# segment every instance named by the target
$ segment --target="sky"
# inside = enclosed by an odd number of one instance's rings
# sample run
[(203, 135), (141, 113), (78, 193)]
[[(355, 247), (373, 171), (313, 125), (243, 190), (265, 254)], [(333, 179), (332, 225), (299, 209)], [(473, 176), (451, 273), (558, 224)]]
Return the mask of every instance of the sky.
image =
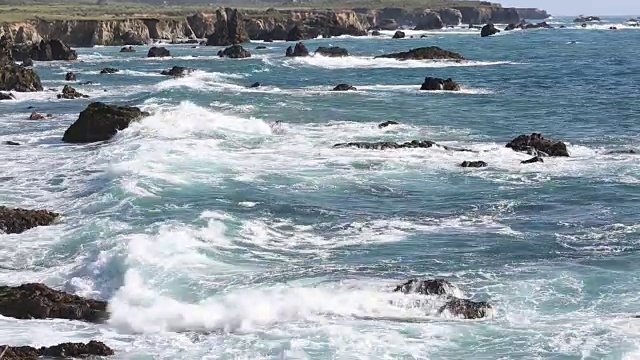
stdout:
[(507, 7), (533, 7), (543, 9), (556, 16), (567, 15), (574, 16), (582, 14), (587, 16), (590, 15), (640, 15), (640, 0), (493, 0)]

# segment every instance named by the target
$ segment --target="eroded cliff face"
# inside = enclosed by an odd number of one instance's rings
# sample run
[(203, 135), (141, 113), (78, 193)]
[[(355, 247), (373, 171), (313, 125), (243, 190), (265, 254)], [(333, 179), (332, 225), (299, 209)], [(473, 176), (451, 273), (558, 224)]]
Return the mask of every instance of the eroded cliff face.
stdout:
[(539, 20), (546, 19), (551, 16), (550, 15), (547, 11), (535, 8), (517, 8), (518, 14), (519, 14), (521, 18), (529, 20)]
[(291, 32), (298, 32), (303, 38), (314, 38), (320, 36), (331, 36), (350, 35), (357, 36), (366, 35), (367, 31), (371, 26), (369, 18), (363, 14), (359, 14), (354, 11), (276, 11), (272, 10), (264, 13), (250, 13), (244, 20), (244, 26), (251, 39), (270, 40), (285, 40), (293, 38)]

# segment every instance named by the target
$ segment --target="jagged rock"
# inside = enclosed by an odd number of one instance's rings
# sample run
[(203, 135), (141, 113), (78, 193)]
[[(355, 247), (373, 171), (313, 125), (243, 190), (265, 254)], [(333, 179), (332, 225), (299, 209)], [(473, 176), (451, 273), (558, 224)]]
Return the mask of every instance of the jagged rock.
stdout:
[(6, 93), (0, 92), (0, 100), (14, 100), (15, 98), (15, 96), (14, 95), (10, 93)]
[(361, 142), (339, 143), (332, 146), (335, 148), (345, 148), (352, 147), (364, 149), (384, 150), (389, 149), (412, 148), (429, 148), (437, 145), (435, 142), (426, 140), (422, 141), (414, 140), (410, 142), (401, 143), (391, 142)]
[(524, 27), (524, 29), (532, 29), (541, 28), (552, 29), (553, 27), (544, 21), (536, 24), (526, 24)]
[(574, 19), (574, 22), (579, 23), (592, 22), (597, 21), (601, 21), (601, 18), (600, 18), (596, 16), (590, 16), (586, 17), (582, 16), (577, 17), (579, 18)]
[(249, 37), (245, 29), (243, 17), (241, 13), (236, 9), (225, 8), (216, 10), (216, 20), (214, 33), (208, 37), (206, 45), (213, 46), (227, 46), (244, 43), (249, 41)]
[(137, 51), (131, 46), (127, 46), (129, 47), (122, 47), (120, 50), (121, 53), (132, 53)]
[(178, 66), (174, 66), (169, 70), (162, 70), (161, 75), (171, 76), (176, 77), (182, 77), (187, 75), (194, 71), (193, 69), (185, 67)]
[(388, 54), (377, 56), (374, 58), (393, 58), (401, 60), (430, 60), (434, 59), (441, 60), (464, 60), (463, 56), (457, 53), (446, 50), (440, 48), (435, 46), (429, 47), (424, 47), (408, 50), (410, 51)]
[(393, 36), (392, 38), (395, 39), (400, 39), (405, 38), (405, 33), (401, 31), (396, 31)]
[(487, 37), (493, 35), (494, 35), (500, 32), (493, 24), (489, 23), (482, 27), (481, 32), (481, 37)]
[[(0, 206), (0, 231), (9, 234), (18, 234), (37, 226), (43, 226), (48, 225), (55, 221), (59, 214), (44, 210), (11, 209), (4, 206)], [(0, 306), (0, 314), (3, 314)], [(2, 295), (0, 293), (0, 300)]]
[(109, 105), (100, 102), (96, 102), (88, 105), (86, 109), (80, 113), (78, 120), (71, 125), (65, 132), (62, 141), (69, 143), (86, 143), (109, 140), (119, 131), (127, 128), (131, 122), (135, 121), (144, 116), (149, 116), (149, 113), (142, 111), (136, 107)]
[(119, 72), (119, 70), (115, 68), (113, 68), (107, 67), (109, 68), (105, 68), (100, 71), (100, 74), (114, 74)]
[(423, 295), (444, 295), (451, 294), (453, 288), (454, 288), (452, 284), (447, 281), (443, 279), (434, 279), (424, 280), (412, 279), (398, 286), (392, 291), (397, 292), (401, 292), (405, 294), (415, 293)]
[(346, 49), (339, 47), (318, 47), (315, 52), (315, 54), (319, 54), (324, 56), (333, 57), (345, 57), (349, 55), (348, 51)]
[(486, 162), (482, 161), (463, 161), (461, 165), (461, 167), (465, 167), (465, 168), (469, 167), (478, 168), (483, 167), (487, 167), (488, 165)]
[(257, 88), (261, 86), (262, 85), (258, 82), (256, 82), (252, 84), (248, 87), (251, 88)]
[(247, 58), (251, 57), (251, 54), (240, 45), (233, 45), (231, 46), (218, 52), (218, 56), (220, 57), (237, 58)]
[(494, 307), (486, 302), (477, 302), (466, 299), (453, 298), (438, 310), (439, 315), (446, 310), (454, 316), (469, 319), (477, 319), (486, 317), (492, 314)]
[(68, 72), (65, 76), (65, 81), (75, 81), (76, 79), (76, 75), (72, 72)]
[(528, 164), (540, 162), (544, 162), (544, 161), (541, 156), (536, 156), (527, 160), (521, 161), (521, 164)]
[(436, 78), (430, 77), (426, 77), (420, 89), (420, 90), (435, 91), (441, 90), (450, 91), (460, 91), (460, 86), (450, 78), (446, 79)]
[(352, 90), (354, 91), (358, 90), (355, 87), (348, 84), (340, 84), (336, 86), (335, 86), (332, 91), (348, 91)]
[(171, 56), (170, 51), (163, 47), (157, 47), (153, 46), (155, 47), (150, 48), (148, 52), (147, 57), (167, 57)]
[(450, 25), (457, 26), (462, 23), (463, 17), (461, 11), (457, 9), (449, 8), (443, 8), (438, 11), (441, 19), (445, 25)]
[(289, 46), (286, 51), (286, 56), (289, 57), (300, 57), (309, 56), (309, 52), (305, 45), (302, 42), (298, 42), (293, 48)]
[(19, 146), (20, 144), (20, 143), (12, 141), (5, 141), (4, 144), (6, 145), (15, 146)]
[(41, 91), (43, 90), (40, 78), (34, 70), (21, 65), (15, 64), (13, 57), (13, 44), (9, 39), (4, 36), (0, 37), (0, 91), (11, 91), (26, 92)]
[(87, 98), (90, 96), (82, 94), (77, 91), (72, 87), (68, 85), (65, 85), (62, 91), (62, 93), (57, 95), (58, 100), (59, 99), (72, 99), (83, 98)]
[(544, 154), (548, 156), (567, 157), (569, 156), (566, 145), (563, 142), (546, 139), (539, 133), (534, 133), (530, 135), (520, 135), (507, 144), (506, 147), (511, 148), (516, 151), (532, 152), (533, 150), (535, 155), (540, 155)]
[(16, 347), (5, 345), (0, 345), (0, 349), (7, 349), (2, 358), (3, 360), (37, 360), (42, 357), (55, 358), (84, 358), (98, 356), (107, 356), (114, 355), (114, 351), (109, 347), (103, 343), (98, 341), (93, 340), (88, 343), (65, 343), (53, 346), (37, 348), (29, 346), (22, 346)]
[(41, 40), (38, 44), (28, 45), (25, 44), (14, 46), (12, 50), (13, 56), (16, 61), (23, 61), (26, 59), (30, 59), (36, 61), (55, 61), (62, 60), (66, 61), (77, 60), (77, 53), (68, 46), (62, 41), (58, 39), (52, 39), (50, 40)]
[(391, 125), (398, 125), (399, 123), (395, 121), (386, 121), (384, 122), (379, 124), (378, 127), (378, 128), (382, 128), (387, 127)]
[(504, 30), (507, 31), (509, 31), (517, 29), (524, 29), (525, 25), (526, 27), (526, 22), (523, 21), (519, 23), (512, 23), (507, 25)]
[(45, 116), (35, 111), (31, 113), (29, 117), (29, 120), (40, 120), (45, 119)]
[(443, 22), (439, 14), (433, 11), (428, 10), (422, 14), (418, 20), (415, 30), (427, 30), (440, 29), (444, 27)]
[(267, 47), (263, 45), (260, 45), (255, 48), (257, 50), (262, 50), (267, 49)]
[(298, 41), (303, 40), (305, 39), (305, 35), (301, 28), (297, 25), (296, 24), (288, 33), (286, 39), (286, 41)]

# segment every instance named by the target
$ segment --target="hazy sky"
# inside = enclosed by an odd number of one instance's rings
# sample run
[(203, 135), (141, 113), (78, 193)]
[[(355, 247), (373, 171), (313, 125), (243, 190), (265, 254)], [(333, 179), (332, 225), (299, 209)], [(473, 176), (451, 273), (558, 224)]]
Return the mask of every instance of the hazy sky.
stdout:
[(640, 15), (640, 0), (498, 0), (494, 2), (500, 3), (504, 6), (529, 7), (535, 7), (544, 9), (555, 15), (570, 15), (572, 16), (581, 14), (588, 15)]

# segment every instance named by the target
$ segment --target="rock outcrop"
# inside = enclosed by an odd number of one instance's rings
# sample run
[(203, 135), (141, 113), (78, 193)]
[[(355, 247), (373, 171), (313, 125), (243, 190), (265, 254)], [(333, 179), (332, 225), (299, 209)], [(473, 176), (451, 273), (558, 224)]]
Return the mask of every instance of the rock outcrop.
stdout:
[(55, 318), (73, 320), (80, 320), (90, 322), (99, 322), (107, 319), (107, 302), (98, 300), (87, 299), (50, 288), (44, 284), (34, 283), (20, 285), (16, 287), (6, 286), (0, 286), (0, 315), (20, 319), (42, 319)]
[(190, 68), (178, 66), (173, 66), (171, 69), (162, 71), (161, 74), (162, 75), (177, 77), (182, 77), (187, 75), (193, 72), (194, 70)]
[(131, 46), (127, 46), (129, 47), (124, 47), (120, 49), (120, 52), (123, 53), (132, 53), (137, 51)]
[(343, 48), (334, 46), (335, 47), (318, 47), (315, 52), (315, 54), (318, 54), (323, 56), (332, 57), (344, 57), (349, 56), (349, 54), (347, 50)]
[(440, 16), (440, 14), (434, 11), (426, 10), (420, 17), (417, 21), (415, 28), (415, 30), (427, 30), (440, 29), (444, 27), (444, 24)]
[(242, 14), (236, 9), (225, 8), (227, 9), (220, 9), (216, 11), (216, 16), (215, 31), (207, 39), (206, 45), (211, 46), (227, 46), (244, 43), (249, 41), (249, 37), (246, 31)]
[(18, 65), (14, 62), (13, 55), (13, 44), (9, 39), (4, 36), (0, 37), (0, 91), (9, 91), (26, 92), (41, 91), (43, 90), (40, 78), (35, 71), (22, 65)]
[(15, 100), (15, 96), (13, 94), (9, 93), (0, 92), (0, 100)]
[(391, 125), (398, 125), (399, 123), (395, 121), (390, 120), (379, 124), (378, 127), (379, 128), (383, 128), (387, 127)]
[(62, 91), (62, 93), (57, 95), (58, 100), (59, 99), (72, 99), (83, 98), (87, 98), (90, 96), (79, 93), (75, 88), (74, 88), (69, 85), (65, 85)]
[(67, 72), (65, 76), (65, 81), (74, 81), (76, 80), (76, 76), (75, 73), (71, 72)]
[(517, 23), (522, 19), (516, 8), (504, 8), (495, 4), (491, 6), (459, 6), (453, 7), (461, 12), (464, 23), (473, 24), (498, 23), (504, 24)]
[(554, 157), (568, 157), (569, 155), (566, 145), (563, 142), (546, 139), (539, 133), (534, 133), (530, 135), (520, 135), (507, 144), (506, 147), (511, 148), (516, 151), (526, 152), (535, 155), (544, 155)]
[(103, 68), (100, 72), (100, 74), (114, 74), (119, 72), (119, 70), (115, 68), (107, 67), (108, 68)]
[(522, 161), (521, 160), (521, 164), (530, 164), (540, 162), (544, 162), (544, 160), (539, 156), (533, 156), (535, 157)]
[(573, 20), (576, 23), (581, 23), (590, 22), (601, 21), (601, 18), (596, 16), (586, 16), (588, 17), (583, 16), (579, 16), (579, 17)]
[(357, 90), (356, 87), (352, 86), (353, 85), (346, 84), (342, 83), (344, 84), (338, 84), (338, 85), (334, 87), (332, 91), (355, 91)]
[(334, 145), (333, 148), (353, 148), (377, 150), (397, 149), (412, 148), (430, 148), (436, 146), (446, 150), (455, 151), (473, 152), (472, 150), (455, 148), (438, 144), (432, 141), (426, 140), (413, 140), (410, 142), (401, 143), (385, 141), (387, 142), (359, 142), (339, 143)]
[(449, 26), (455, 26), (459, 25), (463, 22), (463, 18), (462, 14), (459, 9), (447, 8), (443, 8), (438, 11), (440, 17), (444, 25)]
[(233, 45), (229, 47), (222, 50), (218, 52), (218, 57), (239, 58), (247, 58), (251, 57), (251, 56), (250, 52), (246, 50), (240, 45)]
[(469, 168), (469, 167), (474, 168), (487, 167), (488, 165), (486, 162), (482, 161), (463, 161), (460, 166), (462, 167)]
[(492, 23), (489, 23), (482, 27), (481, 32), (481, 37), (486, 37), (494, 35), (500, 32), (500, 30), (495, 27)]
[(18, 234), (35, 227), (40, 226), (44, 226), (52, 224), (59, 216), (57, 213), (45, 210), (31, 210), (15, 208), (9, 208), (4, 206), (0, 206), (0, 232), (8, 234)]
[(309, 56), (309, 52), (305, 45), (303, 43), (299, 42), (293, 47), (289, 46), (286, 50), (285, 56), (288, 57), (300, 57)]
[(457, 53), (446, 50), (440, 48), (435, 46), (425, 47), (413, 49), (403, 52), (388, 54), (377, 56), (374, 58), (392, 58), (400, 60), (464, 60), (463, 56)]
[(477, 302), (466, 299), (462, 299), (454, 298), (448, 302), (438, 310), (440, 314), (447, 310), (452, 316), (459, 317), (466, 319), (477, 319), (487, 317), (491, 315), (493, 311), (493, 306), (486, 302)]
[(150, 48), (148, 52), (147, 57), (167, 57), (171, 56), (170, 51), (163, 47), (157, 47), (153, 46), (155, 47)]
[(400, 39), (405, 38), (406, 34), (402, 31), (396, 31), (392, 37), (394, 39)]
[(88, 343), (64, 343), (53, 346), (37, 348), (29, 346), (18, 346), (0, 345), (0, 349), (6, 350), (1, 359), (8, 360), (37, 360), (42, 357), (47, 358), (83, 358), (99, 356), (100, 357), (114, 355), (114, 351), (104, 343), (97, 341), (91, 341)]
[(421, 86), (420, 90), (427, 91), (437, 91), (441, 90), (450, 91), (460, 91), (460, 86), (450, 78), (446, 79), (430, 77), (426, 77), (423, 84)]
[(100, 102), (90, 103), (86, 109), (81, 112), (78, 120), (71, 125), (65, 132), (63, 136), (62, 141), (69, 143), (86, 143), (110, 140), (118, 131), (126, 129), (132, 122), (150, 114), (142, 111), (136, 107), (109, 105)]
[(535, 8), (516, 8), (516, 10), (518, 14), (522, 19), (533, 20), (539, 20), (546, 19), (551, 16), (547, 11)]
[(424, 295), (451, 295), (454, 288), (452, 284), (446, 280), (442, 279), (434, 279), (424, 280), (412, 279), (398, 286), (392, 291), (397, 292), (401, 292), (405, 294), (409, 294), (414, 293)]
[(71, 49), (69, 46), (59, 39), (54, 39), (50, 40), (41, 40), (39, 43), (31, 45), (22, 44), (14, 46), (12, 50), (14, 60), (18, 61), (22, 61), (26, 59), (30, 59), (36, 61), (54, 61), (59, 60), (68, 61), (77, 60), (77, 55), (76, 51)]
[(198, 12), (192, 15), (187, 16), (186, 20), (192, 31), (195, 37), (201, 39), (215, 32), (215, 27), (217, 15), (207, 14), (202, 12)]

